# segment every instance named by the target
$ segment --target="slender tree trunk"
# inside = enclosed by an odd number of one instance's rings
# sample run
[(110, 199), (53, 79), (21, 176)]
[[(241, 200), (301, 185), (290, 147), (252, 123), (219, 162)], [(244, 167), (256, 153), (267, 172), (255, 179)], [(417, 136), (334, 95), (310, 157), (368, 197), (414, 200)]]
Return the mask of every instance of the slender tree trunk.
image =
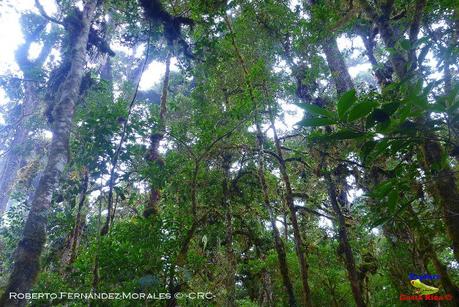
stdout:
[[(109, 190), (108, 195), (107, 214), (106, 219), (104, 225), (100, 231), (102, 236), (106, 235), (109, 232), (111, 224), (111, 213), (113, 209), (113, 192), (115, 185), (116, 174), (116, 170), (118, 166), (118, 161), (125, 141), (127, 136), (127, 129), (129, 124), (129, 120), (136, 100), (142, 75), (148, 62), (149, 55), (150, 49), (150, 42), (148, 42), (144, 61), (140, 68), (138, 72), (136, 85), (133, 96), (131, 100), (128, 108), (128, 112), (127, 116), (122, 125), (122, 129), (119, 142), (116, 149), (113, 157), (111, 161), (111, 167), (109, 181)], [(111, 82), (110, 78), (108, 81)]]
[(258, 156), (258, 176), (263, 195), (263, 201), (265, 207), (268, 211), (276, 252), (278, 257), (279, 267), (284, 287), (287, 293), (288, 298), (289, 306), (297, 306), (297, 304), (289, 274), (288, 266), (286, 258), (285, 246), (281, 238), (280, 233), (276, 225), (276, 216), (271, 206), (268, 187), (266, 181), (265, 174), (265, 170), (263, 152), (263, 137), (259, 135), (257, 136)]
[[(345, 263), (353, 295), (355, 302), (358, 307), (366, 306), (362, 293), (361, 282), (355, 265), (355, 261), (349, 239), (344, 216), (342, 212), (341, 204), (339, 204), (336, 186), (330, 174), (325, 172), (325, 180), (327, 185), (328, 195), (338, 222), (338, 230), (339, 240), (345, 256)], [(322, 45), (326, 56), (328, 65), (331, 72), (338, 95), (339, 96), (354, 88), (354, 84), (350, 76), (343, 57), (337, 45), (335, 36), (326, 39)], [(338, 192), (341, 198), (346, 198), (346, 192), (343, 187), (343, 190)], [(346, 181), (345, 175), (340, 175), (339, 181), (345, 183)]]
[[(100, 276), (99, 271), (99, 258), (101, 242), (101, 235), (100, 233), (101, 232), (97, 233), (97, 242), (95, 255), (94, 260), (94, 265), (92, 271), (92, 277), (91, 290), (92, 294), (97, 292)], [(102, 187), (102, 183), (101, 181), (99, 192), (100, 192), (99, 197), (97, 228), (97, 229), (101, 229), (102, 219), (103, 194)], [(88, 307), (94, 306), (95, 302), (93, 300), (89, 300)]]
[(328, 191), (329, 198), (338, 221), (338, 233), (341, 247), (343, 251), (345, 257), (344, 258), (352, 291), (356, 305), (360, 307), (366, 306), (362, 293), (362, 290), (360, 286), (360, 282), (359, 275), (356, 268), (352, 248), (350, 244), (345, 221), (345, 218), (341, 210), (340, 204), (337, 202), (336, 187), (330, 174), (326, 172), (325, 179), (327, 183)]
[[(168, 90), (170, 75), (170, 67), (171, 55), (169, 52), (166, 59), (166, 69), (164, 78), (163, 83), (162, 93), (160, 101), (160, 108), (159, 119), (158, 124), (154, 132), (151, 133), (150, 138), (150, 146), (147, 159), (150, 163), (155, 164), (159, 167), (163, 169), (164, 162), (160, 155), (159, 150), (160, 142), (163, 140), (166, 126), (165, 119), (166, 114), (167, 110), (167, 100)], [(150, 187), (150, 194), (149, 201), (143, 213), (144, 217), (148, 218), (148, 217), (157, 215), (158, 209), (158, 205), (160, 198), (160, 187), (156, 184), (152, 183)]]
[(82, 191), (80, 193), (80, 197), (77, 210), (77, 214), (72, 236), (72, 242), (68, 264), (72, 264), (76, 258), (76, 254), (82, 232), (82, 229), (85, 223), (85, 216), (82, 212), (85, 201), (89, 183), (89, 174), (87, 169), (84, 170), (84, 175)]
[(24, 293), (29, 292), (39, 272), (40, 257), (46, 238), (46, 228), (48, 211), (50, 206), (52, 194), (58, 183), (61, 175), (67, 163), (69, 150), (68, 146), (75, 104), (78, 100), (80, 87), (86, 61), (86, 50), (90, 26), (95, 15), (97, 0), (89, 0), (85, 5), (81, 17), (80, 26), (76, 33), (70, 33), (75, 36), (71, 46), (70, 63), (70, 70), (63, 81), (59, 86), (56, 96), (55, 107), (53, 111), (55, 120), (52, 124), (53, 135), (50, 147), (47, 165), (32, 200), (32, 205), (23, 232), (23, 237), (17, 247), (14, 265), (6, 290), (0, 302), (1, 306), (24, 306), (26, 301), (10, 296), (11, 293)]
[(168, 290), (171, 295), (171, 299), (166, 302), (167, 307), (176, 307), (176, 301), (175, 294), (181, 290), (182, 284), (174, 284), (174, 274), (176, 266), (181, 267), (186, 263), (186, 259), (188, 254), (190, 244), (193, 237), (198, 228), (200, 221), (197, 217), (197, 209), (198, 205), (197, 200), (197, 178), (199, 170), (200, 159), (196, 159), (192, 179), (191, 190), (192, 212), (192, 225), (188, 230), (184, 238), (180, 249), (175, 261), (172, 265), (172, 271), (168, 287)]
[(236, 260), (233, 247), (233, 230), (232, 211), (230, 199), (230, 194), (229, 183), (230, 177), (231, 155), (225, 154), (223, 158), (222, 168), (224, 172), (223, 191), (223, 197), (222, 201), (225, 212), (225, 222), (226, 230), (225, 243), (227, 267), (226, 274), (225, 282), (226, 292), (226, 306), (231, 307), (236, 307), (236, 291), (235, 287), (236, 279), (235, 281), (236, 269)]
[(77, 207), (77, 213), (75, 219), (75, 223), (70, 234), (69, 235), (62, 253), (61, 259), (62, 269), (66, 269), (71, 264), (74, 262), (76, 255), (77, 248), (78, 248), (82, 231), (85, 221), (85, 216), (82, 212), (86, 197), (88, 187), (89, 179), (87, 169), (84, 169), (82, 173), (83, 173), (83, 181), (81, 185), (81, 190), (79, 194), (79, 199)]
[[(258, 168), (259, 178), (263, 193), (263, 197), (265, 205), (269, 211), (271, 224), (275, 241), (276, 250), (278, 255), (280, 269), (283, 280), (284, 286), (287, 292), (290, 306), (297, 306), (296, 300), (293, 291), (288, 272), (288, 268), (286, 260), (285, 250), (275, 221), (275, 217), (270, 204), (269, 195), (264, 173), (265, 170), (263, 154), (263, 134), (258, 119), (256, 118), (255, 120), (257, 131)], [(225, 21), (232, 36), (232, 43), (233, 47), (242, 69), (243, 69), (244, 77), (251, 100), (257, 111), (257, 102), (254, 95), (251, 83), (250, 83), (248, 70), (234, 38), (234, 32), (229, 17), (225, 16)], [(309, 290), (305, 293), (305, 300), (310, 302)], [(258, 114), (254, 114), (257, 118)], [(305, 286), (308, 290), (309, 286)], [(311, 306), (312, 304), (307, 305), (305, 306)]]
[[(303, 246), (303, 240), (299, 226), (298, 220), (296, 214), (292, 189), (289, 175), (286, 167), (286, 163), (283, 154), (280, 141), (277, 134), (277, 131), (274, 124), (274, 118), (271, 110), (270, 109), (271, 130), (272, 128), (277, 153), (280, 171), (285, 190), (284, 201), (289, 211), (289, 215), (292, 226), (295, 244), (296, 253), (299, 261), (302, 282), (304, 294), (304, 302), (305, 306), (312, 306), (311, 294), (308, 281), (308, 267)], [(262, 133), (258, 124), (257, 127), (258, 133)]]

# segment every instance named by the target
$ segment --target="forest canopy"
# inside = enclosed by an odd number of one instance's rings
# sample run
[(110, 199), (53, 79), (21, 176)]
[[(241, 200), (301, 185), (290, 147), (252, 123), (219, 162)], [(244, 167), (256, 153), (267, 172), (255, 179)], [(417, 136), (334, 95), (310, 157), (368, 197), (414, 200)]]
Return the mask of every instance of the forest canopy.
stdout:
[(412, 303), (427, 306), (459, 306), (459, 2), (452, 0), (34, 0), (20, 1), (2, 0), (0, 8), (0, 306), (385, 306), (405, 306)]

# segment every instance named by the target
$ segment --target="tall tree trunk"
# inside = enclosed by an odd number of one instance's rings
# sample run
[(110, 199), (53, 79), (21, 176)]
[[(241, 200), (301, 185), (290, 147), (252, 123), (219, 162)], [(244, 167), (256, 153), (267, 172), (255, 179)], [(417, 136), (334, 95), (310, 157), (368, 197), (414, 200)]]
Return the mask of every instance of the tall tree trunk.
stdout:
[[(167, 102), (168, 90), (170, 75), (170, 69), (171, 55), (169, 51), (166, 60), (166, 69), (164, 78), (163, 83), (162, 94), (160, 100), (160, 110), (158, 124), (154, 132), (151, 133), (150, 138), (150, 146), (147, 159), (150, 163), (155, 164), (162, 169), (164, 166), (164, 162), (160, 155), (159, 150), (160, 143), (164, 137), (166, 125), (165, 120), (167, 109)], [(144, 217), (148, 218), (148, 217), (157, 215), (158, 209), (158, 203), (160, 199), (160, 188), (156, 182), (156, 184), (152, 183), (150, 187), (150, 195), (148, 203), (143, 213)]]
[(226, 307), (236, 307), (236, 291), (235, 287), (236, 279), (235, 281), (236, 271), (236, 260), (233, 247), (233, 230), (232, 211), (230, 199), (230, 193), (229, 184), (230, 178), (231, 156), (230, 154), (224, 154), (222, 166), (224, 174), (223, 187), (223, 197), (222, 201), (225, 214), (225, 227), (226, 225), (225, 246), (227, 266), (225, 282), (226, 294)]
[[(397, 260), (390, 263), (388, 269), (392, 278), (390, 279), (399, 292), (407, 292), (412, 288), (406, 285), (406, 277), (409, 273), (424, 271), (424, 267), (423, 260), (417, 249), (413, 240), (414, 235), (411, 230), (404, 227), (401, 230), (396, 223), (385, 223), (382, 227), (383, 234), (389, 243), (389, 253), (397, 257)], [(393, 82), (392, 75), (393, 69), (389, 63), (384, 64), (384, 68), (381, 68), (373, 54), (374, 42), (374, 35), (370, 27), (361, 26), (358, 30), (361, 37), (364, 42), (368, 56), (374, 72), (378, 80), (379, 85), (382, 89)], [(361, 188), (368, 193), (372, 191), (374, 187), (389, 179), (389, 174), (382, 170), (385, 166), (385, 161), (380, 161), (380, 166), (374, 166), (368, 174), (368, 178), (364, 180), (365, 184), (361, 185)], [(407, 248), (411, 246), (414, 248)]]
[[(312, 306), (311, 294), (308, 281), (308, 266), (303, 245), (303, 240), (299, 226), (295, 208), (293, 194), (289, 175), (286, 166), (285, 160), (283, 156), (282, 147), (275, 127), (273, 114), (271, 108), (270, 111), (271, 128), (273, 132), (279, 167), (285, 191), (284, 197), (284, 201), (289, 211), (289, 215), (292, 226), (293, 233), (295, 244), (296, 253), (299, 261), (301, 277), (304, 294), (304, 302), (305, 306)], [(261, 129), (258, 124), (257, 127), (258, 133), (261, 133)]]
[(258, 156), (258, 176), (260, 184), (262, 190), (264, 206), (268, 211), (276, 252), (278, 257), (279, 267), (280, 272), (285, 290), (287, 291), (289, 306), (297, 306), (297, 304), (289, 274), (288, 266), (287, 262), (286, 257), (285, 247), (283, 242), (279, 231), (276, 225), (276, 216), (272, 208), (270, 199), (269, 194), (268, 186), (266, 182), (265, 174), (265, 170), (263, 152), (263, 138), (262, 134), (257, 136)]
[(166, 302), (166, 307), (175, 307), (177, 299), (176, 300), (175, 294), (181, 290), (182, 284), (175, 284), (174, 281), (175, 270), (176, 266), (181, 267), (186, 263), (186, 259), (188, 254), (190, 244), (193, 237), (198, 228), (201, 221), (197, 219), (197, 209), (198, 205), (197, 194), (198, 193), (197, 186), (198, 182), (197, 180), (201, 158), (200, 160), (199, 158), (194, 161), (195, 165), (192, 178), (191, 191), (192, 213), (192, 224), (188, 230), (184, 238), (176, 258), (175, 263), (172, 263), (171, 268), (171, 274), (168, 286), (168, 290), (172, 297)]
[(53, 43), (51, 40), (45, 41), (42, 49), (36, 60), (32, 61), (28, 60), (28, 55), (31, 44), (37, 39), (39, 35), (44, 29), (46, 24), (39, 25), (33, 33), (24, 33), (26, 40), (23, 45), (20, 46), (16, 52), (16, 60), (24, 76), (24, 95), (23, 102), (21, 106), (21, 117), (17, 125), (13, 139), (4, 158), (3, 164), (0, 169), (0, 219), (6, 209), (9, 200), (9, 196), (12, 189), (22, 162), (25, 158), (26, 154), (22, 148), (28, 137), (29, 129), (27, 125), (28, 118), (39, 108), (38, 87), (38, 83), (36, 80), (36, 71), (42, 67), (51, 50)]
[(61, 258), (62, 268), (64, 269), (75, 261), (76, 253), (80, 240), (82, 230), (85, 223), (85, 215), (83, 215), (83, 206), (86, 199), (86, 195), (88, 191), (89, 177), (88, 170), (85, 168), (83, 171), (83, 180), (81, 184), (78, 203), (77, 209), (77, 213), (75, 219), (75, 224), (72, 229), (69, 235), (65, 246), (63, 250)]
[[(24, 128), (24, 123), (20, 123), (17, 128), (11, 144), (5, 157), (3, 166), (1, 170), (0, 177), (0, 219), (3, 214), (7, 208), (10, 193), (12, 189), (24, 157), (21, 148), (25, 141), (28, 133), (28, 129)], [(24, 112), (31, 112), (32, 105), (28, 102), (27, 96), (26, 98), (23, 107)]]
[[(276, 251), (278, 255), (279, 264), (284, 286), (287, 291), (290, 306), (297, 306), (296, 300), (293, 292), (293, 288), (290, 281), (286, 259), (285, 250), (276, 225), (275, 216), (271, 207), (269, 197), (268, 189), (265, 178), (264, 170), (265, 166), (264, 165), (263, 148), (264, 144), (263, 139), (263, 135), (258, 118), (258, 112), (255, 112), (255, 121), (257, 132), (258, 169), (260, 183), (262, 188), (264, 203), (269, 212), (271, 225), (273, 230), (273, 234), (275, 241)], [(255, 111), (258, 111), (257, 102), (254, 95), (252, 85), (249, 78), (249, 73), (244, 60), (236, 43), (234, 36), (235, 35), (229, 17), (225, 15), (225, 21), (232, 37), (232, 45), (244, 74), (245, 83), (249, 92), (251, 101), (254, 105)], [(312, 306), (308, 285), (306, 284), (305, 301), (310, 301), (305, 306)]]
[[(128, 112), (127, 116), (122, 125), (122, 129), (119, 142), (117, 145), (115, 152), (111, 160), (111, 165), (109, 181), (108, 201), (107, 208), (107, 214), (104, 225), (100, 231), (102, 236), (104, 236), (109, 232), (111, 225), (111, 220), (113, 208), (113, 192), (115, 185), (116, 174), (116, 170), (118, 166), (118, 161), (125, 141), (127, 136), (127, 131), (129, 124), (130, 117), (136, 100), (142, 75), (148, 62), (150, 49), (150, 43), (148, 40), (147, 47), (144, 61), (140, 66), (137, 77), (136, 82), (136, 86), (128, 108)], [(107, 80), (111, 83), (111, 77)]]
[(337, 200), (336, 189), (333, 179), (329, 173), (325, 173), (325, 178), (327, 185), (329, 198), (338, 221), (338, 232), (340, 244), (342, 250), (344, 254), (344, 258), (352, 291), (356, 305), (360, 307), (366, 306), (362, 293), (362, 290), (360, 286), (360, 282), (359, 275), (356, 268), (352, 248), (350, 244), (345, 221), (345, 218), (342, 212), (341, 207)]
[(55, 98), (54, 119), (52, 126), (53, 137), (50, 146), (48, 161), (33, 198), (31, 208), (23, 232), (23, 237), (17, 247), (13, 269), (5, 292), (0, 301), (1, 306), (24, 306), (27, 302), (14, 297), (10, 297), (10, 293), (24, 293), (29, 292), (39, 272), (40, 257), (46, 238), (47, 217), (53, 192), (60, 180), (61, 175), (67, 163), (69, 151), (69, 139), (75, 105), (78, 99), (80, 86), (86, 61), (86, 49), (90, 27), (95, 14), (97, 0), (89, 0), (85, 5), (82, 13), (79, 26), (75, 33), (70, 33), (74, 38), (71, 42), (71, 54), (69, 54), (70, 69), (62, 83), (60, 84)]
[[(341, 184), (342, 188), (337, 194), (337, 189), (332, 177), (329, 173), (324, 173), (327, 186), (328, 195), (338, 222), (338, 232), (340, 244), (344, 253), (344, 258), (349, 280), (351, 285), (352, 292), (355, 302), (358, 307), (366, 306), (362, 293), (361, 282), (356, 267), (352, 248), (349, 241), (349, 237), (341, 205), (347, 202), (345, 200), (340, 203), (339, 199), (346, 199), (347, 195), (346, 188), (346, 175), (340, 173), (337, 179)], [(326, 56), (327, 62), (333, 78), (336, 90), (339, 96), (354, 88), (354, 84), (349, 74), (344, 58), (338, 48), (335, 37), (331, 37), (326, 39), (322, 45)]]

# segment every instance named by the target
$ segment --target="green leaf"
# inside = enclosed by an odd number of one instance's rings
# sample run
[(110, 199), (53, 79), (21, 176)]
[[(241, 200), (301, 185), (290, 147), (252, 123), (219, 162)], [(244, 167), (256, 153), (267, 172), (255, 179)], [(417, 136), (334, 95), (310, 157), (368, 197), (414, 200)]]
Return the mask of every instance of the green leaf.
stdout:
[(373, 190), (371, 194), (379, 198), (382, 198), (386, 196), (392, 190), (394, 186), (394, 181), (390, 179), (389, 179), (376, 186)]
[(373, 140), (370, 140), (363, 144), (361, 148), (360, 149), (360, 155), (363, 161), (365, 161), (372, 150), (374, 149), (377, 142)]
[(349, 139), (353, 139), (364, 136), (366, 134), (361, 132), (356, 132), (349, 129), (345, 129), (335, 133), (327, 134), (315, 135), (311, 135), (310, 139), (311, 139), (312, 142), (326, 142), (340, 140)]
[(381, 154), (388, 151), (389, 150), (388, 147), (389, 140), (385, 139), (381, 140), (378, 140), (373, 149), (371, 155), (368, 156), (371, 162), (372, 161), (376, 160)]
[(346, 113), (352, 105), (356, 100), (357, 98), (355, 89), (352, 89), (341, 96), (337, 104), (337, 107), (338, 115), (341, 120), (345, 120), (345, 117)]
[(410, 51), (411, 45), (411, 44), (409, 40), (408, 39), (404, 39), (399, 42), (399, 43), (402, 48), (408, 51), (409, 49)]
[(369, 114), (377, 105), (375, 102), (364, 102), (354, 106), (350, 111), (348, 117), (348, 121), (353, 121), (361, 118)]
[(382, 216), (382, 217), (376, 220), (372, 223), (370, 224), (372, 228), (384, 225), (386, 223), (394, 217), (390, 215), (385, 215), (387, 216)]
[(332, 134), (333, 138), (338, 140), (347, 139), (352, 139), (364, 136), (366, 134), (362, 132), (356, 132), (349, 129), (345, 129)]
[(388, 197), (387, 205), (390, 211), (394, 211), (399, 198), (399, 193), (397, 190), (393, 190), (389, 192)]
[(336, 121), (328, 118), (306, 118), (296, 124), (305, 127), (313, 127), (324, 126), (329, 125), (336, 124)]
[(310, 104), (300, 104), (299, 106), (307, 111), (309, 112), (307, 113), (318, 115), (322, 115), (329, 118), (333, 118), (334, 116), (335, 115), (331, 112), (327, 110), (316, 105)]
[(390, 116), (391, 115), (400, 107), (400, 102), (391, 102), (393, 103), (389, 103), (382, 105), (381, 109), (388, 115)]

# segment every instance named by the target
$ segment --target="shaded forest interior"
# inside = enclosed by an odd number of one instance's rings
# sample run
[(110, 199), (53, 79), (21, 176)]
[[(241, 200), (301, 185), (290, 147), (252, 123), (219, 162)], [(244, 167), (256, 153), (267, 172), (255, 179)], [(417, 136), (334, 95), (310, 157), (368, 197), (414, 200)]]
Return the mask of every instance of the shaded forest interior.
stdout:
[[(0, 36), (3, 46), (14, 44), (14, 61), (1, 60), (0, 73), (0, 306), (334, 306), (459, 306), (459, 2), (454, 0), (123, 0), (26, 0), (19, 5), (13, 0), (0, 1), (0, 19), (16, 19), (23, 35), (10, 42)], [(90, 295), (123, 292), (131, 297), (109, 299)], [(55, 297), (24, 294), (56, 293)]]

